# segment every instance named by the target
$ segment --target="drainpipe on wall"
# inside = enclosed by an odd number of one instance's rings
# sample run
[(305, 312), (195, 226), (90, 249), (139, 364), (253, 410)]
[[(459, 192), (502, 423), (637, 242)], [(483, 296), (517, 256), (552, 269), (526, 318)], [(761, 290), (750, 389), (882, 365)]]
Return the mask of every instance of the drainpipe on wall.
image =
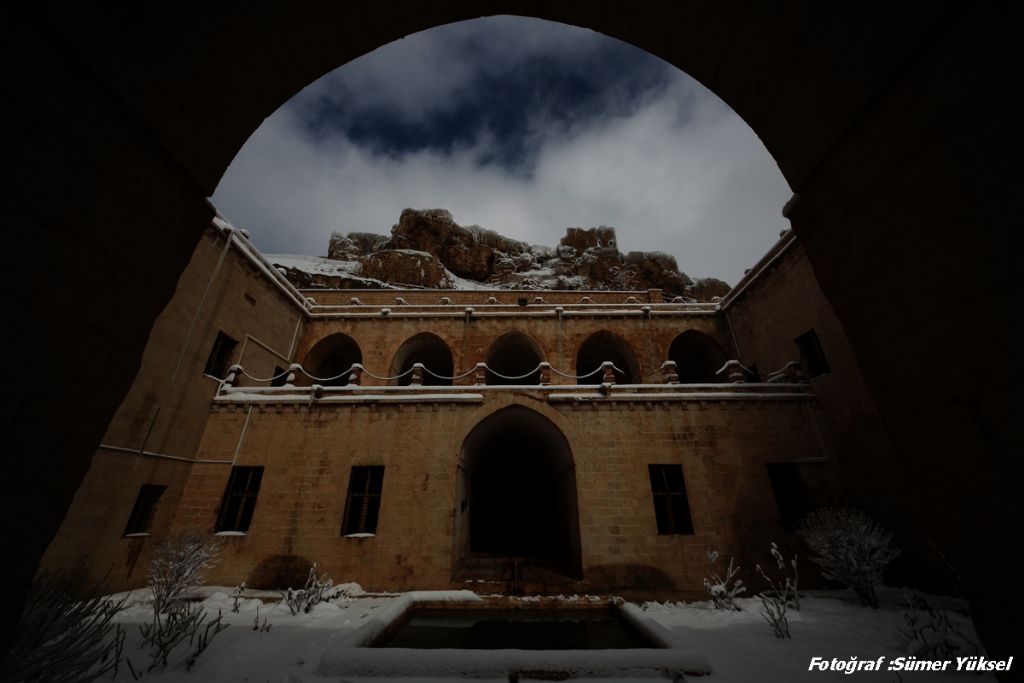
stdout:
[(296, 346), (298, 337), (298, 334), (303, 318), (301, 314), (297, 316), (297, 320), (287, 359), (290, 363), (294, 363), (294, 354), (296, 350)]
[(737, 340), (731, 321), (728, 310), (723, 311), (727, 321), (733, 343), (736, 356), (736, 360), (742, 362), (742, 358), (741, 353), (739, 349)]

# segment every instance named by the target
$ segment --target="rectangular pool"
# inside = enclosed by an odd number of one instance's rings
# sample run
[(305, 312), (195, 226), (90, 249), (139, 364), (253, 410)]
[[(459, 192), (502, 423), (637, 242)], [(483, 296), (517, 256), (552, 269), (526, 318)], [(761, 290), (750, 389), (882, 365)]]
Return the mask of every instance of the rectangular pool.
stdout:
[(459, 649), (582, 650), (656, 648), (654, 644), (613, 609), (448, 609), (412, 608), (398, 627), (390, 630), (372, 647), (440, 649)]

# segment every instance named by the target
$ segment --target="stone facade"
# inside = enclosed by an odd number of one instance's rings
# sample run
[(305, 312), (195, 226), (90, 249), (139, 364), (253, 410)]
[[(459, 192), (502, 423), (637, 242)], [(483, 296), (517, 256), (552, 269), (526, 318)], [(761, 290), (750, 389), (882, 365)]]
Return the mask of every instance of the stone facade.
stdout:
[[(212, 583), (269, 587), (298, 582), (312, 562), (338, 580), (353, 580), (380, 590), (477, 586), (502, 590), (517, 582), (527, 590), (650, 590), (682, 595), (699, 594), (710, 548), (754, 562), (770, 540), (794, 544), (768, 466), (790, 466), (798, 475), (804, 507), (836, 500), (843, 488), (834, 457), (853, 458), (850, 438), (876, 415), (840, 328), (811, 276), (798, 245), (790, 234), (719, 304), (665, 303), (661, 291), (551, 291), (295, 290), (229, 225), (215, 224), (201, 243), (173, 301), (154, 328), (142, 369), (110, 427), (60, 532), (45, 555), (44, 566), (64, 565), (86, 556), (112, 589), (142, 585), (153, 541), (172, 529), (197, 528), (215, 533), (234, 468), (263, 467), (251, 518), (243, 531), (220, 533), (223, 555), (208, 577)], [(554, 556), (501, 544), (509, 520), (486, 509), (482, 491), (550, 503)], [(384, 467), (373, 535), (343, 533), (354, 467)], [(678, 467), (685, 484), (687, 527), (660, 534), (650, 465)], [(801, 357), (794, 339), (816, 329), (832, 370), (809, 383), (768, 375)], [(520, 454), (538, 468), (535, 481), (512, 491), (484, 489), (484, 480), (516, 480), (516, 453), (488, 456), (494, 444), (537, 436)], [(142, 484), (166, 486), (147, 533), (124, 534)], [(228, 360), (236, 368), (226, 384), (205, 374), (220, 332), (237, 341)], [(533, 447), (559, 461), (551, 468), (531, 454)], [(741, 361), (740, 370), (717, 372), (728, 358)], [(503, 381), (491, 372), (529, 378)], [(679, 384), (675, 377), (702, 377)]]

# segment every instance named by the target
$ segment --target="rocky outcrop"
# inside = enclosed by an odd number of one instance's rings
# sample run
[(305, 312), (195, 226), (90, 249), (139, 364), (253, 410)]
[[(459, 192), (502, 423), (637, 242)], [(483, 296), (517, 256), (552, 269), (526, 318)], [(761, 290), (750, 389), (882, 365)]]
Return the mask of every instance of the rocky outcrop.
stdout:
[(454, 288), (454, 283), (440, 260), (428, 252), (405, 249), (383, 249), (362, 257), (360, 261), (362, 276), (388, 282), (393, 284), (429, 288)]
[(693, 280), (680, 270), (674, 257), (661, 251), (620, 253), (615, 228), (606, 226), (591, 228), (570, 227), (555, 248), (527, 244), (476, 225), (460, 226), (445, 209), (404, 210), (389, 237), (368, 233), (331, 234), (327, 262), (306, 264), (291, 259), (288, 276), (299, 287), (321, 286), (347, 288), (364, 283), (368, 287), (408, 286), (430, 288), (450, 288), (458, 286), (457, 277), (499, 288), (627, 290), (661, 289), (667, 296), (702, 301), (724, 296), (730, 289), (727, 283), (714, 278)]
[(692, 283), (691, 279), (679, 270), (676, 259), (672, 256), (663, 252), (648, 252), (630, 251), (625, 258), (625, 268), (632, 273), (632, 280), (635, 284), (635, 289), (646, 289), (653, 288), (662, 289), (666, 294), (682, 295)]
[(717, 278), (701, 278), (693, 281), (692, 285), (686, 289), (686, 296), (694, 299), (698, 301), (712, 301), (715, 297), (722, 298), (731, 290), (731, 286), (727, 283)]
[(391, 238), (384, 247), (388, 249), (409, 249), (427, 252), (434, 255), (456, 276), (479, 281), (486, 281), (499, 268), (517, 268), (517, 263), (513, 257), (529, 252), (529, 245), (503, 237), (497, 233), (474, 226), (463, 227), (455, 223), (450, 213), (442, 209), (420, 210), (405, 209), (402, 213), (398, 224), (393, 227)]
[(335, 232), (331, 234), (328, 250), (328, 258), (341, 261), (348, 261), (357, 260), (361, 257), (379, 250), (384, 246), (388, 238), (384, 235), (362, 232), (354, 232), (346, 234)]
[(566, 229), (566, 234), (560, 241), (560, 246), (566, 246), (574, 248), (579, 252), (592, 248), (602, 248), (617, 249), (617, 241), (615, 229), (607, 226), (602, 226), (587, 229), (578, 227), (570, 227)]

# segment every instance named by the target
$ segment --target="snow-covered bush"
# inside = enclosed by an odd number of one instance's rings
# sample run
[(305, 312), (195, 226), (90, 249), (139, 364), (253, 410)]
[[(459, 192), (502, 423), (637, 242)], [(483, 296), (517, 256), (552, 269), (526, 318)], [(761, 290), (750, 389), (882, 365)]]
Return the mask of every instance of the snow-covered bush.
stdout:
[(957, 656), (971, 656), (980, 654), (976, 643), (951, 621), (949, 610), (935, 609), (919, 596), (908, 597), (908, 603), (902, 614), (903, 624), (896, 627), (896, 640), (906, 653), (922, 659), (939, 660), (950, 660)]
[(788, 574), (785, 561), (776, 544), (772, 541), (770, 552), (781, 574), (780, 579), (774, 579), (766, 573), (760, 564), (756, 565), (756, 570), (769, 586), (758, 595), (762, 603), (760, 614), (772, 628), (774, 634), (780, 638), (791, 638), (788, 623), (787, 612), (790, 607), (799, 608), (799, 600), (797, 592), (798, 569), (796, 555), (789, 563), (793, 571), (792, 578)]
[(708, 576), (704, 578), (704, 586), (710, 595), (714, 605), (718, 609), (740, 610), (735, 604), (733, 599), (747, 590), (742, 580), (735, 578), (739, 571), (739, 566), (734, 566), (734, 558), (730, 558), (724, 577), (719, 572), (717, 565), (720, 554), (716, 551), (710, 549), (707, 553), (709, 563)]
[(155, 546), (149, 570), (149, 585), (153, 594), (153, 621), (139, 626), (143, 639), (140, 647), (148, 648), (151, 659), (149, 669), (166, 666), (169, 657), (176, 647), (187, 639), (189, 647), (193, 649), (186, 663), (189, 669), (216, 634), (228, 627), (219, 611), (217, 618), (206, 621), (207, 614), (201, 604), (186, 600), (187, 593), (203, 583), (202, 569), (212, 566), (219, 548), (217, 543), (195, 529), (171, 534)]
[(336, 594), (332, 595), (331, 590), (334, 586), (333, 581), (326, 574), (318, 577), (316, 573), (316, 562), (311, 567), (304, 587), (300, 589), (293, 589), (289, 587), (281, 593), (283, 600), (290, 610), (292, 615), (296, 615), (300, 613), (308, 613), (316, 604), (335, 598)]
[(88, 567), (82, 564), (72, 569), (42, 573), (28, 591), (21, 619), (9, 649), (0, 665), (0, 681), (91, 681), (110, 671), (116, 675), (123, 651), (124, 631), (111, 620), (124, 605), (128, 595), (118, 600), (107, 597), (87, 597), (102, 592), (101, 587), (88, 579)]
[(881, 581), (885, 566), (900, 553), (899, 549), (891, 546), (892, 535), (863, 512), (844, 508), (831, 508), (813, 512), (802, 522), (799, 532), (812, 553), (810, 559), (820, 567), (825, 578), (839, 582), (853, 589), (865, 606), (878, 608), (875, 586)]

